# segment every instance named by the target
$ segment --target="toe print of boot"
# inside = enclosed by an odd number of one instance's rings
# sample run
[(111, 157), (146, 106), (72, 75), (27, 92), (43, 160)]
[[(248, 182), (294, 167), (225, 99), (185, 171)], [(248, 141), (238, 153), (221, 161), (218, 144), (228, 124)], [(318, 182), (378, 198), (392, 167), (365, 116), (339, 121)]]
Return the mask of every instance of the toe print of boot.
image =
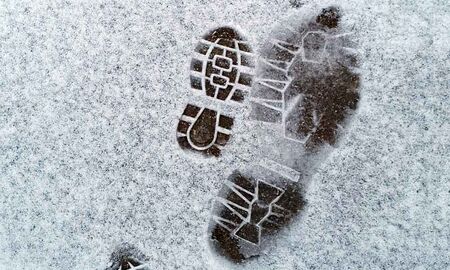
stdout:
[(337, 7), (330, 7), (323, 10), (318, 16), (312, 17), (309, 21), (280, 27), (261, 52), (261, 59), (258, 65), (256, 80), (252, 93), (253, 117), (261, 121), (282, 124), (285, 137), (305, 144), (309, 150), (314, 150), (325, 144), (335, 144), (339, 132), (344, 126), (347, 118), (356, 108), (359, 98), (358, 90), (359, 82), (359, 77), (354, 70), (357, 66), (357, 61), (355, 45), (350, 39), (351, 33), (345, 32), (339, 28), (341, 13)]

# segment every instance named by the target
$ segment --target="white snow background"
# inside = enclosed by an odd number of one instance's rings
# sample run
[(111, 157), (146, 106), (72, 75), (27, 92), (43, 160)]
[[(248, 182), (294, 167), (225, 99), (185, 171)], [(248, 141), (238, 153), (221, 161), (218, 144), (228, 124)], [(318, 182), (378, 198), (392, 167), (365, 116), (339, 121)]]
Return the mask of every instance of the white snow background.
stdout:
[(361, 53), (361, 98), (358, 110), (345, 135), (330, 156), (318, 166), (307, 194), (308, 208), (301, 219), (282, 232), (265, 255), (244, 265), (234, 266), (217, 258), (209, 250), (206, 231), (213, 199), (227, 175), (245, 162), (239, 157), (252, 157), (251, 148), (246, 146), (258, 141), (248, 129), (251, 125), (239, 117), (235, 122), (234, 135), (220, 159), (205, 159), (182, 151), (177, 145), (175, 131), (178, 118), (192, 94), (189, 88), (189, 59), (199, 38), (215, 26), (233, 25), (243, 32), (256, 51), (279, 21), (298, 13), (288, 0), (250, 0), (44, 1), (0, 0), (0, 269), (105, 269), (109, 264), (109, 256), (121, 242), (129, 242), (146, 254), (153, 269), (450, 269), (450, 254), (450, 103), (449, 99), (450, 63), (450, 5), (448, 0), (378, 0), (296, 1), (305, 5), (299, 9), (325, 7), (330, 3), (339, 5), (345, 13), (341, 23), (352, 27)]

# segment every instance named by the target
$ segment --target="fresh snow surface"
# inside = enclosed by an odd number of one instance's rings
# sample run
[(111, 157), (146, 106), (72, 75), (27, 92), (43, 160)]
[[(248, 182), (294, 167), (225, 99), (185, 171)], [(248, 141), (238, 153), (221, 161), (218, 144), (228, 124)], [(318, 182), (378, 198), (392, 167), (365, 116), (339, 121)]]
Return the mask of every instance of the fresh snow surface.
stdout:
[[(260, 0), (207, 1), (203, 0), (89, 1), (37, 1), (1, 0), (0, 5), (0, 269), (105, 269), (110, 265), (109, 257), (123, 243), (130, 243), (145, 255), (150, 269), (448, 269), (450, 260), (450, 105), (449, 96), (450, 66), (450, 5), (447, 0), (344, 0), (340, 1)], [(254, 150), (268, 135), (256, 131), (255, 123), (247, 120), (248, 104), (238, 108), (232, 138), (220, 158), (206, 158), (182, 151), (176, 143), (175, 132), (178, 118), (192, 95), (189, 86), (189, 61), (197, 41), (207, 30), (224, 25), (233, 26), (245, 35), (256, 52), (277, 26), (285, 20), (331, 5), (338, 4), (343, 12), (342, 23), (354, 33), (360, 55), (361, 97), (358, 109), (336, 148), (316, 165), (306, 196), (308, 207), (302, 217), (278, 235), (275, 242), (261, 257), (237, 267), (216, 256), (209, 248), (206, 233), (213, 201), (224, 180), (235, 169), (248, 165), (247, 160), (258, 160), (259, 152)], [(274, 148), (278, 154), (289, 149)]]

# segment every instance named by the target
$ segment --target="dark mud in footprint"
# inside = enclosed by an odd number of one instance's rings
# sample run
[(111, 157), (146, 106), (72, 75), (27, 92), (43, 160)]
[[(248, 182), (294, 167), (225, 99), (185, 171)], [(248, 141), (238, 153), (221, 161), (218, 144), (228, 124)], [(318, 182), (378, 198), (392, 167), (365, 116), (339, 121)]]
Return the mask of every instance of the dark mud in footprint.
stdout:
[[(253, 80), (252, 74), (254, 66), (253, 59), (250, 47), (236, 30), (229, 27), (222, 27), (212, 31), (203, 37), (198, 44), (191, 62), (191, 73), (190, 80), (192, 89), (203, 93), (205, 97), (210, 98), (220, 107), (220, 103), (241, 103), (248, 94)], [(182, 148), (200, 152), (206, 155), (219, 156), (223, 148), (230, 138), (233, 121), (231, 117), (223, 115), (218, 111), (189, 104), (184, 111), (177, 128), (177, 141)]]
[(282, 124), (285, 132), (284, 136), (289, 139), (303, 143), (309, 151), (314, 151), (324, 144), (335, 145), (339, 132), (345, 124), (347, 119), (356, 108), (359, 98), (358, 89), (360, 80), (358, 75), (353, 71), (357, 66), (357, 57), (354, 49), (355, 45), (350, 39), (350, 33), (343, 32), (339, 26), (342, 14), (337, 7), (330, 7), (325, 9), (317, 16), (310, 20), (291, 25), (282, 26), (272, 39), (268, 41), (261, 54), (262, 60), (258, 63), (257, 77), (252, 94), (252, 116), (257, 120)]
[(236, 172), (229, 177), (229, 181), (224, 185), (216, 201), (216, 204), (210, 227), (211, 233), (210, 241), (214, 250), (218, 253), (237, 263), (242, 262), (249, 258), (259, 255), (260, 251), (267, 243), (268, 237), (276, 232), (291, 221), (294, 216), (302, 209), (305, 203), (300, 192), (300, 187), (289, 180), (278, 175), (270, 175), (269, 173), (265, 179), (255, 178), (249, 174), (245, 174)]
[(113, 252), (110, 258), (111, 263), (110, 267), (106, 268), (106, 270), (134, 270), (132, 269), (150, 270), (145, 264), (146, 257), (138, 250), (134, 247), (128, 244), (123, 244), (121, 247), (117, 248), (117, 250)]

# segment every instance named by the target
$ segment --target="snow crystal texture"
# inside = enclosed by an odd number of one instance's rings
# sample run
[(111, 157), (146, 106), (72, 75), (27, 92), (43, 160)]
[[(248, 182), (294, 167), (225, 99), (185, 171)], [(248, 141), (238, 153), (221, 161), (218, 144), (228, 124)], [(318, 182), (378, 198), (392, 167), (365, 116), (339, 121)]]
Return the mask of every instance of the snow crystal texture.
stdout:
[(342, 23), (353, 30), (359, 46), (361, 82), (359, 108), (346, 132), (329, 157), (318, 164), (306, 195), (308, 207), (302, 217), (282, 232), (264, 255), (243, 265), (235, 266), (215, 256), (207, 246), (207, 229), (212, 203), (223, 182), (234, 169), (258, 158), (258, 153), (252, 151), (264, 135), (252, 132), (254, 123), (244, 120), (249, 107), (241, 106), (233, 131), (234, 136), (220, 158), (209, 159), (189, 154), (178, 147), (175, 134), (178, 119), (192, 94), (189, 88), (189, 62), (195, 45), (207, 30), (224, 25), (234, 26), (243, 33), (256, 52), (277, 24), (299, 12), (317, 11), (335, 2), (329, 1), (256, 0), (214, 1), (147, 0), (119, 1), (23, 1), (8, 0), (0, 2), (0, 269), (105, 269), (110, 266), (109, 257), (122, 242), (131, 243), (145, 255), (150, 269), (412, 269), (444, 269), (450, 267), (449, 229), (450, 219), (450, 160), (449, 41), (450, 7), (447, 0), (409, 1), (374, 0), (338, 0), (343, 12)]

